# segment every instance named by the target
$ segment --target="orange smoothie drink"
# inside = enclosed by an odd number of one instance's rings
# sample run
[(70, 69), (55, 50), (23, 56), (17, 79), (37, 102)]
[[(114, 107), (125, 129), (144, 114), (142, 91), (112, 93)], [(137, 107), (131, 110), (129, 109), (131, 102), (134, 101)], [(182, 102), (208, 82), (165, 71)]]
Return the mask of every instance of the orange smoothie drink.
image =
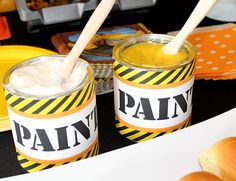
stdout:
[(194, 73), (196, 50), (187, 40), (176, 55), (165, 55), (162, 51), (162, 47), (170, 41), (174, 37), (170, 36), (157, 34), (150, 34), (130, 38), (122, 41), (115, 46), (113, 50), (113, 56), (114, 62), (113, 66), (114, 74), (114, 91), (115, 111), (116, 127), (120, 134), (129, 139), (136, 142), (139, 142), (154, 138), (183, 128), (190, 125), (191, 114), (192, 110), (192, 98), (194, 78)]

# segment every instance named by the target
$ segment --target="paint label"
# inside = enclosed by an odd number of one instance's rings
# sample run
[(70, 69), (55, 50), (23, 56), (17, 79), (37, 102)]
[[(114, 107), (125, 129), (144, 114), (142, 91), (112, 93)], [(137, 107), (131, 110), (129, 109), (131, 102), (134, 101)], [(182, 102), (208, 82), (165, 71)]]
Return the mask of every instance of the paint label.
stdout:
[(80, 110), (71, 114), (66, 115), (62, 117), (51, 118), (47, 119), (41, 119), (26, 117), (22, 115), (16, 113), (9, 108), (8, 109), (12, 130), (16, 148), (27, 157), (39, 160), (56, 160), (65, 159), (76, 156), (90, 148), (91, 145), (96, 142), (98, 134), (98, 128), (96, 108), (96, 99), (94, 95), (93, 97), (88, 105), (84, 107)]
[(148, 88), (144, 85), (138, 84), (134, 85), (133, 82), (129, 82), (114, 74), (114, 85), (115, 107), (115, 111), (116, 115), (121, 122), (127, 126), (137, 127), (138, 131), (146, 128), (155, 129), (159, 129), (171, 127), (175, 126), (181, 123), (190, 118), (192, 109), (192, 96), (193, 90), (194, 76), (189, 77), (180, 83), (169, 86), (160, 86), (158, 89), (158, 85), (153, 85)]

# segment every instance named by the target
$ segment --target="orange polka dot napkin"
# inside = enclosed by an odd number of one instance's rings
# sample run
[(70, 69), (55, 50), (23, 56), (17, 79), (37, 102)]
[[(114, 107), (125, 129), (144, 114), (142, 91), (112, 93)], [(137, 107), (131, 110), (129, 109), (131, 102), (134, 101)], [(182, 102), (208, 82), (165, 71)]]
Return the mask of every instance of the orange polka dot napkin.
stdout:
[[(212, 79), (216, 80), (223, 79), (232, 79), (236, 78), (236, 25), (232, 23), (226, 23), (228, 24), (217, 25), (205, 27), (196, 28), (193, 33), (189, 36), (187, 40), (195, 46), (197, 50), (196, 63), (196, 70), (195, 75), (197, 79)], [(168, 34), (174, 35), (178, 32), (169, 32)]]

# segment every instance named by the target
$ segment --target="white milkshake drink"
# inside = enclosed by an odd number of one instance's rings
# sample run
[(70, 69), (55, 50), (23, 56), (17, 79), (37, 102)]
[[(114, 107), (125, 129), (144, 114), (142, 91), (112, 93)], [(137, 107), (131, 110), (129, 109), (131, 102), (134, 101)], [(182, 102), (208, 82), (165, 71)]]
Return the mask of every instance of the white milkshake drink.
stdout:
[(58, 72), (60, 66), (63, 60), (63, 57), (46, 57), (44, 60), (31, 62), (26, 66), (21, 67), (13, 71), (10, 77), (9, 85), (9, 89), (13, 90), (20, 92), (24, 94), (35, 96), (52, 96), (57, 94), (61, 94), (72, 90), (78, 87), (82, 84), (85, 79), (87, 75), (87, 64), (83, 61), (78, 61), (71, 75), (68, 80), (64, 82), (60, 82), (58, 79), (60, 72)]

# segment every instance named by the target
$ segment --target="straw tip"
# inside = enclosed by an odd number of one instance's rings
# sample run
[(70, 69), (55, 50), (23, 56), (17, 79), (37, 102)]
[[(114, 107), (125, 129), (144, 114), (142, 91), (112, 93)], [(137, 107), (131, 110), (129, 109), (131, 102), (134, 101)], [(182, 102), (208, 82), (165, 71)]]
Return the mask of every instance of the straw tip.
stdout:
[(178, 53), (179, 49), (179, 47), (175, 47), (170, 45), (171, 44), (168, 44), (164, 46), (163, 45), (162, 49), (161, 49), (163, 54), (168, 55), (174, 55)]

